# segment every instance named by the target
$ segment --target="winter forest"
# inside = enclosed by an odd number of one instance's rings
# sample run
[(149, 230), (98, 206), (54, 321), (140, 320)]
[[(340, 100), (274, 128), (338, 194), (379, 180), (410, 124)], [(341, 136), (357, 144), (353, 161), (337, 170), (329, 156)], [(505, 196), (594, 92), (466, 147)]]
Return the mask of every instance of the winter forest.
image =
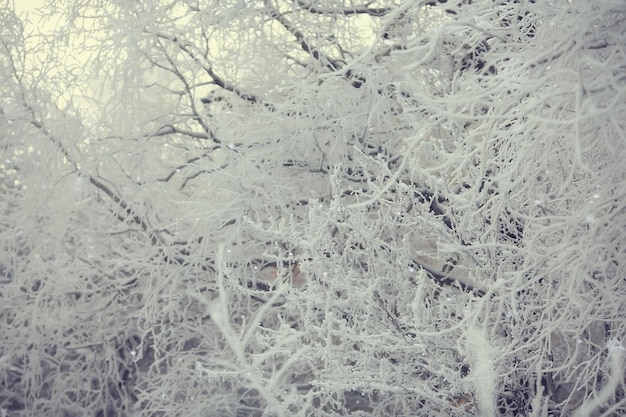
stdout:
[(19, 0), (0, 1), (0, 417), (268, 417), (394, 416), (419, 417), (626, 417), (626, 9), (620, 0), (57, 0), (29, 13), (15, 9)]

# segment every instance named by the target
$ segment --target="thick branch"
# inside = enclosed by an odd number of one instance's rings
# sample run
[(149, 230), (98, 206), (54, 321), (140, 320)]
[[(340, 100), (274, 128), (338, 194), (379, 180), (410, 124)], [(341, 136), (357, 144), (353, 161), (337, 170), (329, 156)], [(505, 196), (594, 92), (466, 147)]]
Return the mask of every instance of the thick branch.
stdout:
[[(139, 216), (135, 214), (128, 204), (98, 179), (91, 176), (89, 178), (91, 184), (93, 185), (105, 194), (117, 205), (123, 209), (126, 214), (130, 217), (131, 221), (139, 226), (141, 230), (148, 234), (152, 244), (155, 245), (162, 242), (158, 235), (158, 233), (150, 228), (146, 222)], [(121, 220), (125, 220), (122, 217)]]
[(365, 14), (376, 17), (384, 16), (392, 11), (392, 8), (369, 8), (366, 6), (347, 7), (347, 8), (342, 7), (337, 9), (324, 9), (316, 7), (311, 3), (307, 3), (302, 0), (297, 0), (297, 4), (302, 8), (312, 13), (324, 15), (337, 15), (335, 14), (352, 15)]
[(302, 50), (303, 50), (320, 63), (331, 71), (338, 71), (341, 67), (338, 61), (332, 59), (318, 49), (312, 46), (303, 33), (291, 24), (291, 22), (284, 17), (275, 7), (270, 4), (269, 0), (265, 0), (264, 3), (271, 18), (275, 19), (288, 32), (293, 35), (300, 44)]
[(161, 33), (154, 33), (155, 36), (173, 43), (197, 64), (201, 69), (207, 73), (212, 80), (214, 84), (237, 95), (239, 97), (244, 100), (254, 104), (259, 103), (273, 111), (274, 107), (271, 103), (266, 102), (255, 95), (247, 93), (228, 82), (221, 77), (213, 70), (211, 66), (201, 62), (200, 58), (192, 51), (190, 47), (182, 43), (180, 39), (175, 36), (171, 36)]
[(206, 133), (196, 132), (177, 128), (171, 125), (167, 125), (162, 127), (156, 132), (148, 136), (153, 137), (166, 136), (172, 134), (181, 134), (192, 138), (201, 139), (210, 139), (219, 144), (220, 142), (210, 130), (208, 134)]

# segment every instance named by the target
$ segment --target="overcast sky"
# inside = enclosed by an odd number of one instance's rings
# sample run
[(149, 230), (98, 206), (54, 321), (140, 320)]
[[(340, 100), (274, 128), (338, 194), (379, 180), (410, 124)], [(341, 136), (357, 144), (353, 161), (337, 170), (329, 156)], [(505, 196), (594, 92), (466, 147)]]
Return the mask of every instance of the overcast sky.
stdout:
[[(20, 15), (25, 12), (31, 12), (42, 6), (45, 0), (14, 0), (14, 6), (19, 16)], [(31, 13), (31, 18), (35, 17)]]

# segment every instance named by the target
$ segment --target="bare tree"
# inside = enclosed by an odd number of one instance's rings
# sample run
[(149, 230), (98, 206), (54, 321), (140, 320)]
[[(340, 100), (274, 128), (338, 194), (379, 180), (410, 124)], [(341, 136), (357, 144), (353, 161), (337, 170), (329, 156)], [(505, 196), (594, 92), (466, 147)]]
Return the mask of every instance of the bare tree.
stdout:
[(7, 0), (1, 10), (0, 74), (4, 92), (0, 105), (0, 411), (7, 416), (403, 416), (609, 416), (626, 414), (624, 367), (626, 328), (625, 236), (626, 150), (625, 13), (619, 1), (423, 1), (198, 0), (142, 1), (50, 1), (43, 18), (57, 26), (56, 32), (29, 36)]

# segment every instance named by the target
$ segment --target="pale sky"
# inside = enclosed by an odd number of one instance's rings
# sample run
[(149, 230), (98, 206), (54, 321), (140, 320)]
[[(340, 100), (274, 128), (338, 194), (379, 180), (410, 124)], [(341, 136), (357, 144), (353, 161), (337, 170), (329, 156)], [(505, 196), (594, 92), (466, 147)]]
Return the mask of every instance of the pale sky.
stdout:
[[(12, 0), (16, 14), (21, 19), (24, 24), (24, 35), (41, 32), (45, 29), (47, 30), (51, 28), (42, 28), (41, 19), (37, 10), (43, 6), (47, 0)], [(25, 19), (27, 13), (28, 19)]]
[(31, 12), (43, 5), (45, 0), (13, 0), (14, 6), (17, 13), (19, 15), (25, 12)]

